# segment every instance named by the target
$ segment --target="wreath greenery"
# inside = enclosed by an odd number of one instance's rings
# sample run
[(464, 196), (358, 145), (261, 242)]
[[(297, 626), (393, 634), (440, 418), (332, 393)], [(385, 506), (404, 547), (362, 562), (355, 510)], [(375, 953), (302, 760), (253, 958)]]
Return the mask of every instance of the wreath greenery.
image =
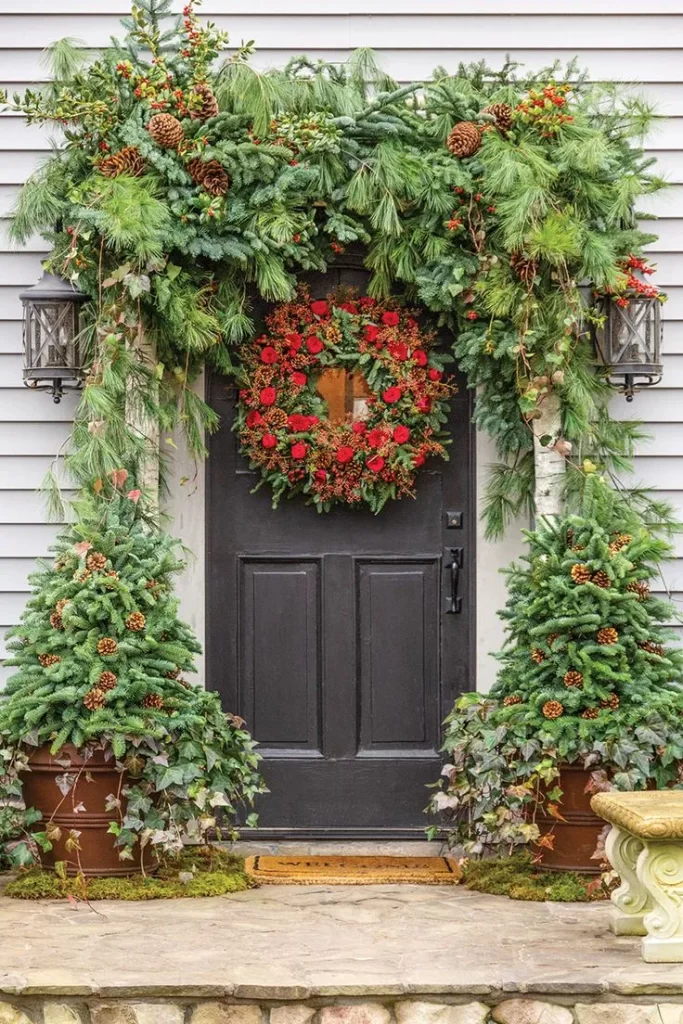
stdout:
[[(239, 377), (239, 406), (235, 425), (245, 456), (272, 488), (274, 508), (284, 494), (304, 493), (319, 511), (328, 511), (334, 504), (367, 505), (376, 513), (391, 499), (414, 495), (415, 474), (428, 456), (447, 457), (443, 432), (448, 410), (447, 399), (456, 389), (444, 374), (444, 365), (453, 359), (445, 353), (434, 353), (434, 333), (421, 328), (414, 311), (400, 308), (395, 300), (379, 301), (342, 290), (324, 300), (311, 301), (308, 292), (302, 288), (294, 301), (278, 305), (266, 320), (268, 330), (245, 348)], [(369, 393), (361, 416), (334, 423), (316, 386), (321, 370), (334, 367), (362, 375)]]

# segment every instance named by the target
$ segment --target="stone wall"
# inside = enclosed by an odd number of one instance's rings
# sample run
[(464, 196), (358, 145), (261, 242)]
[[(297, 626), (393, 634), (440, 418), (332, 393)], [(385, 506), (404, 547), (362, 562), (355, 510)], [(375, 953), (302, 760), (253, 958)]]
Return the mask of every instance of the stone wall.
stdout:
[(350, 1002), (326, 1004), (322, 1001), (306, 1003), (266, 1004), (174, 998), (140, 1002), (134, 998), (108, 1001), (44, 996), (0, 1002), (0, 1024), (683, 1024), (683, 996), (672, 997), (672, 1001), (643, 1002), (639, 1001), (577, 1003), (520, 998), (503, 999), (492, 1006), (478, 1001), (449, 1002), (404, 1000), (393, 1002)]

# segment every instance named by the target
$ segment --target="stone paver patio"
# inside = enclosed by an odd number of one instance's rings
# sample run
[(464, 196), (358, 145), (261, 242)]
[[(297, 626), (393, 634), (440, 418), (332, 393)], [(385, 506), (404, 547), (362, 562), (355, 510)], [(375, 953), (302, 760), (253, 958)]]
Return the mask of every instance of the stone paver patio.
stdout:
[(0, 898), (0, 991), (9, 996), (65, 995), (111, 997), (124, 994), (150, 998), (174, 995), (248, 999), (297, 1000), (329, 996), (472, 995), (494, 1000), (513, 993), (591, 997), (649, 995), (683, 995), (683, 965), (644, 964), (639, 955), (639, 939), (613, 936), (607, 930), (608, 905), (529, 904), (445, 887), (270, 887), (222, 898), (134, 903), (96, 903), (92, 907), (55, 902), (30, 903)]

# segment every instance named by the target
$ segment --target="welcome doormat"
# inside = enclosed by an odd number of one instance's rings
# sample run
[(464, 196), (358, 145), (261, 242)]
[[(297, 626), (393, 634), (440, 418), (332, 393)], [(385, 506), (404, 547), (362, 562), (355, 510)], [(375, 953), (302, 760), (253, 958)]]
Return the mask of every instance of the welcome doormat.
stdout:
[(248, 857), (245, 862), (246, 872), (260, 884), (332, 885), (411, 884), (435, 885), (442, 884), (457, 884), (460, 879), (460, 869), (456, 861), (448, 857), (346, 856), (292, 856), (260, 855)]

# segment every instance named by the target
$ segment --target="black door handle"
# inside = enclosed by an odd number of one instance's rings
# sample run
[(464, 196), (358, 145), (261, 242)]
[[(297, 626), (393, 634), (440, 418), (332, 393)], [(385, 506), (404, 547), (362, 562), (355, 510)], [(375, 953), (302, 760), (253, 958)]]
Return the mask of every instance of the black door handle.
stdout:
[(464, 560), (464, 548), (460, 547), (450, 548), (447, 550), (451, 556), (451, 563), (448, 568), (450, 573), (450, 590), (449, 605), (447, 609), (447, 614), (460, 614), (462, 611), (462, 599), (458, 594), (460, 569), (462, 568)]

